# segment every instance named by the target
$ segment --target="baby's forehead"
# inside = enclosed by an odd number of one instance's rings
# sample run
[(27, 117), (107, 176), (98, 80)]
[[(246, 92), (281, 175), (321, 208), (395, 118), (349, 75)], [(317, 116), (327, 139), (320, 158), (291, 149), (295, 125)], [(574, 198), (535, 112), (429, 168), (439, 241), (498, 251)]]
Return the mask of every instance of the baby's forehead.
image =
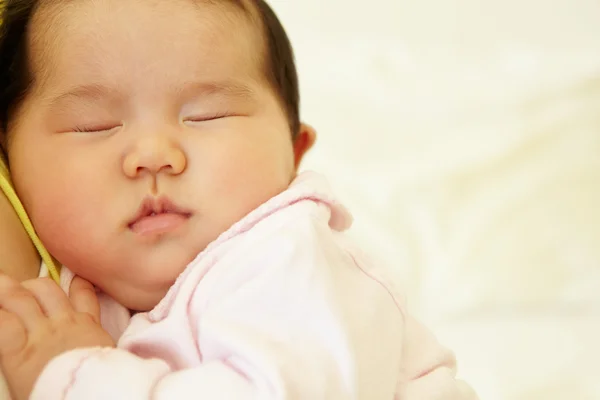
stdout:
[[(37, 38), (48, 33), (56, 34), (68, 26), (65, 22), (65, 18), (73, 14), (69, 13), (88, 6), (88, 10), (83, 12), (89, 17), (94, 15), (93, 6), (97, 11), (103, 8), (111, 8), (111, 12), (115, 17), (123, 14), (127, 5), (138, 4), (143, 4), (147, 10), (153, 9), (159, 12), (162, 20), (177, 20), (177, 16), (169, 11), (178, 4), (182, 6), (189, 5), (196, 11), (193, 15), (198, 25), (203, 24), (210, 20), (215, 20), (216, 25), (233, 24), (238, 32), (244, 35), (253, 33), (264, 42), (263, 21), (253, 0), (169, 0), (168, 2), (155, 0), (37, 0), (29, 0), (38, 5), (34, 9), (29, 27), (34, 27), (33, 37)], [(124, 16), (131, 21), (139, 18), (142, 8), (138, 7)], [(0, 10), (4, 1), (0, 0)]]
[(171, 74), (182, 72), (194, 64), (209, 72), (246, 69), (262, 73), (265, 49), (262, 31), (259, 25), (239, 0), (208, 1), (204, 0), (172, 0), (168, 2), (155, 2), (140, 0), (86, 0), (63, 2), (63, 7), (57, 7), (58, 2), (47, 1), (35, 16), (30, 27), (30, 48), (32, 72), (39, 78), (54, 78), (53, 71), (59, 74), (71, 73), (76, 65), (80, 67), (77, 72), (96, 69), (108, 73), (108, 68), (117, 71), (132, 67), (138, 73), (148, 72), (152, 64), (165, 64)]

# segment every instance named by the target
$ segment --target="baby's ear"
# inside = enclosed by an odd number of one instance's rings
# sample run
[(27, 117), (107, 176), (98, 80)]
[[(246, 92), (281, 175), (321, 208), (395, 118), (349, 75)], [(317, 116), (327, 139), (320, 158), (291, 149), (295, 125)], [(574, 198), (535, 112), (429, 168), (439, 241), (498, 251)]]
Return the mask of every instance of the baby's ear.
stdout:
[(296, 137), (295, 137), (293, 145), (294, 151), (295, 169), (297, 170), (301, 162), (305, 155), (313, 146), (316, 140), (316, 130), (312, 126), (302, 123), (300, 129)]

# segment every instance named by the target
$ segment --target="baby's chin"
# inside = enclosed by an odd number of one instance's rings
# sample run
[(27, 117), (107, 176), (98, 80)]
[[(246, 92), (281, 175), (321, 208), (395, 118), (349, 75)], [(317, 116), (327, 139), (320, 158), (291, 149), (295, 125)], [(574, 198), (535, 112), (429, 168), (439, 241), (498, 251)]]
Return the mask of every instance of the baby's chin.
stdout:
[(180, 274), (186, 268), (184, 263), (181, 268), (165, 268), (161, 270), (157, 268), (139, 269), (133, 268), (132, 272), (121, 276), (114, 274), (111, 276), (102, 276), (100, 280), (90, 276), (90, 281), (96, 285), (100, 290), (123, 306), (134, 312), (145, 312), (154, 309), (165, 296)]
[(159, 289), (145, 290), (139, 287), (121, 288), (109, 288), (104, 292), (120, 304), (135, 313), (140, 312), (145, 312), (150, 311), (155, 308), (167, 293), (172, 283), (171, 283), (163, 289)]

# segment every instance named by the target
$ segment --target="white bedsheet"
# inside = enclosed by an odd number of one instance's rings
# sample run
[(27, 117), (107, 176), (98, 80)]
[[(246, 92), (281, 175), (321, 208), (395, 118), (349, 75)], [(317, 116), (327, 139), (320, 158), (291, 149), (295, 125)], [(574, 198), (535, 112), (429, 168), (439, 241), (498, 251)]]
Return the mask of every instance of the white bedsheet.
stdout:
[(354, 234), (369, 243), (383, 261), (391, 263), (404, 283), (412, 306), (458, 354), (462, 373), (486, 400), (600, 400), (600, 129), (600, 2), (593, 0), (515, 0), (495, 1), (457, 0), (371, 0), (271, 0), (295, 43), (303, 91), (303, 117), (320, 131), (319, 143), (305, 165), (328, 174), (357, 217)]

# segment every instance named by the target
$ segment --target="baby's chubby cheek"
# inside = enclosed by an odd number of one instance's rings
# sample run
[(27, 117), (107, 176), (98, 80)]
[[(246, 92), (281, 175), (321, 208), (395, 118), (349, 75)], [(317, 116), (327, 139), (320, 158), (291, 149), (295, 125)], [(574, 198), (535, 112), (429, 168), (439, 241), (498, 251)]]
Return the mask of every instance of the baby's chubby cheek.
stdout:
[(73, 266), (84, 263), (93, 252), (97, 245), (101, 241), (100, 237), (107, 220), (99, 201), (89, 197), (85, 189), (73, 190), (55, 190), (40, 194), (31, 200), (30, 216), (37, 232), (48, 251), (64, 265)]
[(43, 135), (39, 133), (40, 128), (32, 122), (31, 124), (24, 123), (20, 129), (15, 132), (9, 151), (9, 157), (14, 184), (40, 238), (52, 255), (65, 264), (79, 252), (92, 245), (107, 224), (105, 212), (106, 204), (102, 204), (108, 180), (102, 174), (103, 170), (99, 168), (97, 159), (84, 152), (68, 147), (62, 148), (62, 137)]

